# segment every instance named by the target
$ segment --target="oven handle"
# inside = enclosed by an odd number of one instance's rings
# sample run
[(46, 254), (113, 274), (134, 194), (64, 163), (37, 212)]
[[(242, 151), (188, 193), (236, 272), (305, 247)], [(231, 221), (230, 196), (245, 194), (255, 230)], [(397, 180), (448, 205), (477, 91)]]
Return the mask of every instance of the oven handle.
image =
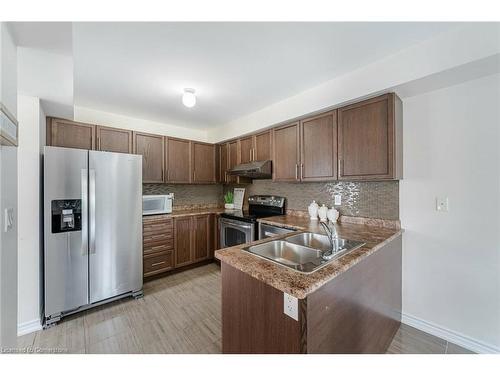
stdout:
[(223, 217), (220, 221), (221, 226), (224, 224), (228, 226), (230, 226), (240, 229), (238, 228), (251, 229), (253, 225), (253, 224), (244, 223), (240, 221), (233, 220), (224, 218)]

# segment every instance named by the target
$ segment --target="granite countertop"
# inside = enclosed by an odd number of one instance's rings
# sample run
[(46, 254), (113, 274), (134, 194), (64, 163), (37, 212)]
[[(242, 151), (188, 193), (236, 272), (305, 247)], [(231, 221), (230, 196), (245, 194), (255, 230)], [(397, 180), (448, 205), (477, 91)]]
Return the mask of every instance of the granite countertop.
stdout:
[[(241, 250), (246, 244), (218, 250), (215, 253), (215, 257), (221, 261), (277, 289), (287, 293), (297, 298), (302, 299), (347, 270), (362, 260), (402, 234), (402, 230), (397, 226), (389, 225), (385, 227), (372, 225), (348, 223), (342, 221), (336, 225), (339, 236), (343, 238), (365, 242), (365, 245), (334, 261), (314, 272), (309, 274), (300, 273), (283, 266)], [(312, 221), (307, 217), (287, 215), (261, 219), (257, 220), (260, 222), (307, 232), (324, 233), (318, 221)], [(254, 242), (254, 244), (261, 243), (285, 237), (291, 234), (287, 234)], [(372, 223), (368, 219), (366, 223)]]
[(152, 218), (161, 216), (162, 217), (173, 218), (178, 217), (191, 216), (207, 214), (219, 214), (227, 211), (223, 208), (214, 208), (208, 207), (206, 208), (201, 208), (177, 209), (172, 212), (173, 213), (165, 214), (151, 215), (143, 216), (144, 219), (150, 217)]

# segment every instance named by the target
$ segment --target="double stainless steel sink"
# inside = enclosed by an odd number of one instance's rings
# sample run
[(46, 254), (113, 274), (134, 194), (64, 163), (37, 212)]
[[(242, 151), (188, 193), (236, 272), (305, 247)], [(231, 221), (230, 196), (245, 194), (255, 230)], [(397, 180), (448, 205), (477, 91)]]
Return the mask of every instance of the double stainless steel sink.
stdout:
[[(363, 242), (349, 240), (339, 238), (334, 240), (333, 249), (328, 236), (315, 233), (305, 232), (277, 240), (273, 240), (265, 243), (244, 247), (243, 250), (303, 273), (311, 273), (333, 261), (364, 245)], [(326, 259), (323, 257), (326, 253), (332, 255)]]

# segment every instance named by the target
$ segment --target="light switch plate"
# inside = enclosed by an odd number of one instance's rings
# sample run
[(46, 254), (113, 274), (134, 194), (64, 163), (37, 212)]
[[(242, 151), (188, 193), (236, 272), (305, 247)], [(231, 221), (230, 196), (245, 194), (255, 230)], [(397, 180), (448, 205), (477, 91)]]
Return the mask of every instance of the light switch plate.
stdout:
[(298, 299), (286, 293), (284, 293), (284, 313), (294, 319), (294, 320), (298, 321)]
[(334, 205), (338, 206), (341, 205), (341, 195), (339, 194), (335, 195), (334, 196)]
[(14, 209), (12, 208), (6, 208), (4, 211), (4, 232), (7, 232), (12, 229), (14, 221)]
[(449, 202), (448, 197), (437, 197), (436, 200), (436, 210), (442, 212), (448, 212), (449, 208)]

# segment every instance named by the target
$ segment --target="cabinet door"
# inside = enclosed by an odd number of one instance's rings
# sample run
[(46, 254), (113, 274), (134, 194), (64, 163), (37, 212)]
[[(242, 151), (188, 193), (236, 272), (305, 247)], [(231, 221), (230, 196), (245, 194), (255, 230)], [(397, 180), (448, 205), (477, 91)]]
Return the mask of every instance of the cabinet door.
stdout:
[(254, 160), (258, 161), (271, 160), (272, 158), (272, 151), (271, 153), (272, 146), (272, 142), (271, 131), (266, 131), (255, 136)]
[(209, 232), (210, 224), (209, 220), (211, 215), (200, 215), (193, 218), (193, 261), (200, 261), (206, 259), (208, 259), (210, 250), (209, 237)]
[(66, 120), (51, 118), (47, 118), (47, 144), (51, 146), (72, 148), (92, 150), (95, 149), (95, 125), (80, 123)]
[(97, 134), (97, 145), (96, 149), (100, 151), (116, 152), (121, 153), (132, 153), (133, 136), (131, 131), (123, 129), (103, 127), (104, 126), (97, 126), (96, 130)]
[(167, 138), (167, 145), (166, 149), (167, 159), (167, 172), (166, 181), (173, 183), (190, 183), (192, 171), (191, 162), (191, 142), (188, 140), (172, 138)]
[(227, 183), (228, 181), (228, 175), (227, 173), (229, 160), (228, 158), (229, 154), (228, 152), (229, 148), (227, 143), (225, 143), (220, 145), (219, 150), (219, 162), (220, 174), (220, 178), (219, 182), (223, 183)]
[(253, 153), (254, 147), (253, 136), (248, 137), (239, 139), (239, 162), (242, 163), (248, 163), (253, 160)]
[(380, 179), (393, 178), (393, 149), (394, 135), (393, 110), (394, 96), (389, 94), (348, 106), (338, 110), (338, 135), (339, 169), (339, 179), (346, 180), (369, 179)]
[(334, 180), (337, 176), (337, 112), (334, 111), (302, 120), (300, 126), (301, 152), (300, 177), (302, 181), (315, 181)]
[(194, 142), (192, 143), (193, 175), (193, 182), (198, 183), (216, 183), (215, 166), (215, 146), (211, 144)]
[(299, 123), (294, 123), (279, 128), (273, 129), (273, 179), (276, 181), (299, 181)]
[[(229, 149), (228, 154), (228, 169), (232, 169), (234, 167), (238, 164), (238, 145), (237, 141), (233, 141), (228, 144)], [(237, 183), (239, 177), (235, 176), (231, 176), (228, 174), (227, 178), (228, 182), (235, 183)]]
[(134, 154), (142, 155), (143, 183), (161, 183), (164, 179), (164, 138), (163, 136), (134, 132)]
[(175, 266), (177, 267), (185, 265), (192, 263), (193, 258), (192, 255), (192, 237), (191, 233), (192, 225), (192, 217), (181, 217), (174, 219), (174, 235), (175, 257)]

